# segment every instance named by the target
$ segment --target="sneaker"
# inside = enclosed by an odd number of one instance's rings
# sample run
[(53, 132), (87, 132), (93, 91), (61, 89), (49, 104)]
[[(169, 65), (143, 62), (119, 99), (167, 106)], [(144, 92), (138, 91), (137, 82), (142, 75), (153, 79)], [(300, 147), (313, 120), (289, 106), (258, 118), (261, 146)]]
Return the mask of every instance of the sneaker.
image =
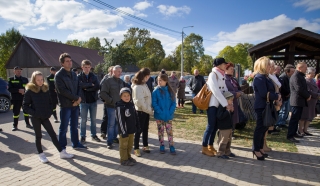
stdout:
[(78, 150), (88, 149), (86, 148), (88, 147), (84, 145), (79, 142), (77, 145), (78, 146), (73, 146), (73, 149)]
[(81, 141), (80, 139), (81, 144), (85, 144), (86, 142), (86, 137), (81, 137)]
[(235, 157), (237, 156), (233, 153), (231, 153), (227, 156), (231, 157)]
[(223, 156), (218, 156), (218, 158), (224, 159), (228, 159), (230, 158), (226, 155), (221, 155)]
[(40, 153), (39, 156), (39, 158), (40, 162), (45, 163), (49, 162), (44, 153)]
[(134, 151), (134, 155), (138, 156), (136, 157), (141, 157), (140, 149), (135, 149)]
[(69, 159), (74, 157), (74, 155), (72, 154), (67, 153), (65, 149), (63, 149), (60, 153), (60, 158), (63, 159)]
[(107, 147), (109, 149), (113, 149), (113, 145), (112, 144), (108, 144)]
[(143, 152), (150, 153), (151, 152), (148, 146), (144, 147), (143, 148)]
[(106, 133), (101, 133), (101, 136), (99, 137), (103, 137), (101, 138), (106, 139)]
[(134, 163), (137, 163), (137, 161), (131, 157), (129, 157), (128, 160)]
[(101, 140), (95, 135), (96, 136), (92, 136), (92, 140), (96, 141), (97, 142), (101, 142)]
[(134, 164), (134, 163), (128, 160), (124, 160), (126, 161), (122, 161), (121, 164), (121, 165), (126, 166), (133, 166)]
[(119, 139), (117, 138), (113, 140), (113, 143), (117, 143), (118, 144), (119, 143)]
[(176, 155), (175, 147), (174, 146), (170, 146), (170, 152), (172, 155)]
[(27, 124), (26, 127), (32, 129), (34, 129), (32, 128), (34, 127), (29, 124)]
[(54, 120), (54, 123), (60, 123), (60, 121), (56, 120)]
[(13, 127), (12, 130), (13, 131), (17, 131), (19, 129), (17, 127)]
[(166, 146), (162, 145), (160, 147), (160, 153), (163, 154), (165, 153), (165, 147)]

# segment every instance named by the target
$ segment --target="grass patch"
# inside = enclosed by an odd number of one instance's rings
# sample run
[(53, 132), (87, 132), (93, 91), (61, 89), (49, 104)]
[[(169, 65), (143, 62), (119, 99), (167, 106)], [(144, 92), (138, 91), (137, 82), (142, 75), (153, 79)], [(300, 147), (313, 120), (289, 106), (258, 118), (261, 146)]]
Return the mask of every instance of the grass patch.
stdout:
[[(181, 109), (176, 109), (173, 121), (173, 133), (174, 137), (182, 138), (185, 139), (198, 141), (202, 141), (203, 134), (206, 128), (207, 124), (207, 116), (205, 111), (204, 114), (192, 114), (191, 104), (185, 104), (185, 108)], [(286, 139), (287, 129), (280, 131), (280, 135), (268, 135), (267, 140), (268, 146), (278, 151), (297, 152), (297, 149), (295, 145), (287, 140)], [(246, 126), (243, 130), (236, 130), (235, 135), (236, 139), (232, 143), (243, 146), (248, 147), (252, 147), (253, 135), (255, 126), (255, 122), (248, 122)], [(155, 122), (151, 122), (155, 119), (151, 119), (150, 127), (149, 132), (156, 134), (158, 133)], [(320, 129), (320, 120), (318, 120), (318, 126)]]
[(318, 129), (320, 129), (320, 118), (316, 118), (311, 122), (310, 127), (312, 127)]

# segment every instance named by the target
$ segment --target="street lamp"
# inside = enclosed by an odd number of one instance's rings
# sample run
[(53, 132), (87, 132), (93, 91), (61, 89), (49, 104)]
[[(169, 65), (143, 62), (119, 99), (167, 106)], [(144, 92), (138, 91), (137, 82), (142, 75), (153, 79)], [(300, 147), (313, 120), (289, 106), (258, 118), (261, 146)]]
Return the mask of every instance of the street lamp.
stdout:
[(183, 58), (183, 40), (184, 34), (183, 30), (184, 28), (195, 27), (193, 26), (185, 26), (187, 27), (183, 27), (182, 30), (182, 38), (181, 53), (181, 76), (183, 76), (184, 67)]

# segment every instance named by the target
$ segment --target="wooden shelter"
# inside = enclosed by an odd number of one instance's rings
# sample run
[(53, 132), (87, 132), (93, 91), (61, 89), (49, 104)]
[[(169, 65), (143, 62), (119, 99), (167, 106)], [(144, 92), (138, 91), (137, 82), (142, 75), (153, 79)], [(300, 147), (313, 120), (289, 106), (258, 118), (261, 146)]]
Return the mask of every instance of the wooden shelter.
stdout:
[(269, 56), (275, 63), (283, 68), (285, 65), (290, 64), (295, 65), (299, 61), (305, 61), (309, 67), (314, 67), (319, 73), (320, 49), (320, 34), (316, 33), (300, 28), (302, 27), (297, 27), (292, 30), (288, 32), (266, 41), (256, 45), (248, 50), (248, 52), (252, 59), (254, 61), (263, 56)]

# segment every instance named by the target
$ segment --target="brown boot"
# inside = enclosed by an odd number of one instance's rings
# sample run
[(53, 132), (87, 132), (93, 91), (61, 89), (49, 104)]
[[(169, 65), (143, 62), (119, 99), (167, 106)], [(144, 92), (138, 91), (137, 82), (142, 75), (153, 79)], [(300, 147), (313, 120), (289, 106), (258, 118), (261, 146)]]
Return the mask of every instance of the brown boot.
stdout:
[(212, 157), (215, 156), (211, 151), (209, 151), (208, 147), (202, 147), (202, 154)]
[(269, 152), (273, 150), (267, 146), (266, 137), (268, 133), (268, 131), (267, 131), (264, 136), (264, 142), (263, 149), (265, 152)]
[(208, 149), (212, 154), (217, 155), (217, 152), (213, 146), (214, 145), (210, 145), (209, 144)]

